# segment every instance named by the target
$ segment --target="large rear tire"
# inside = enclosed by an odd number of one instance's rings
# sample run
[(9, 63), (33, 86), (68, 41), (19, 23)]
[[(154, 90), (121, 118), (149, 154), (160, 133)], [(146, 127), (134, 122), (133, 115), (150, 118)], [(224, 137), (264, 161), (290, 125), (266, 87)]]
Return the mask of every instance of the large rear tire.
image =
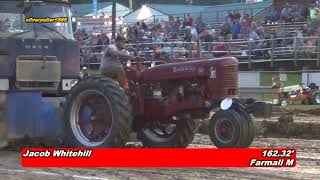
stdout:
[[(159, 148), (186, 148), (193, 141), (194, 137), (197, 132), (199, 125), (199, 121), (193, 119), (188, 115), (182, 115), (177, 117), (173, 117), (173, 122), (172, 123), (168, 123), (162, 126), (158, 122), (154, 122), (147, 124), (147, 127), (143, 128), (140, 133), (142, 143), (144, 147)], [(168, 132), (168, 127), (171, 129), (172, 130)], [(173, 123), (175, 127), (170, 127)], [(157, 127), (155, 123), (159, 125)]]
[(248, 138), (249, 133), (248, 132), (249, 126), (246, 122), (245, 124), (243, 117), (233, 109), (230, 109), (226, 110), (220, 110), (213, 115), (210, 120), (209, 133), (210, 138), (212, 142), (216, 147), (221, 148), (238, 148), (243, 147), (247, 144), (249, 143)]
[(68, 146), (75, 147), (86, 147), (90, 148), (109, 147), (123, 147), (128, 140), (131, 127), (132, 120), (129, 101), (123, 89), (109, 78), (89, 78), (79, 82), (75, 87), (74, 86), (67, 97), (65, 115), (65, 121), (67, 130), (67, 134), (65, 139)]

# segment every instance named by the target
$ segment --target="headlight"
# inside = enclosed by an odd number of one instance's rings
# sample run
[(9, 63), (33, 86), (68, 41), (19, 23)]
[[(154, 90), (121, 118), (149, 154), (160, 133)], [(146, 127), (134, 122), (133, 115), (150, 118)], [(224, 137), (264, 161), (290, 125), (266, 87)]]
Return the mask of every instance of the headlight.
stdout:
[(78, 82), (78, 80), (72, 80), (70, 84), (71, 88), (77, 84)]
[(232, 106), (233, 102), (234, 101), (230, 98), (227, 98), (225, 99), (221, 102), (220, 107), (222, 110), (227, 110)]
[(132, 64), (130, 60), (128, 60), (126, 64), (126, 65), (129, 69), (132, 65)]
[(72, 90), (70, 89), (78, 83), (78, 80), (76, 79), (63, 79), (62, 82), (62, 89), (63, 91), (67, 91)]
[(155, 65), (156, 65), (154, 61), (151, 63), (151, 67), (155, 67)]

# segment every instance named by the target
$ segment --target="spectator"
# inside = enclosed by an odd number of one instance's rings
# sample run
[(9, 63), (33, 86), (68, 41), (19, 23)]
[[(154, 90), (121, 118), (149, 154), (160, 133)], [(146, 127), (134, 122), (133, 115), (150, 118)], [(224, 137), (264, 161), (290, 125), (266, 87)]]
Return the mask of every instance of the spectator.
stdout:
[(308, 6), (305, 4), (301, 4), (300, 9), (300, 15), (305, 19), (303, 20), (307, 20), (307, 19), (310, 14), (310, 12)]
[(227, 43), (222, 42), (220, 43), (213, 48), (213, 53), (214, 57), (220, 57), (228, 55), (229, 50), (227, 45), (225, 44)]
[(292, 22), (292, 9), (290, 8), (290, 4), (288, 3), (287, 2), (285, 6), (282, 10), (281, 16), (282, 18), (285, 22)]
[(256, 34), (256, 30), (255, 32), (252, 28), (249, 34), (249, 40), (259, 40), (260, 39), (257, 33)]
[(251, 24), (251, 30), (256, 31), (257, 31), (257, 25), (255, 21), (252, 21)]
[(222, 26), (221, 29), (221, 36), (225, 37), (229, 34), (231, 33), (231, 28), (228, 23), (225, 22)]
[(190, 34), (191, 32), (191, 41), (193, 42), (197, 42), (199, 38), (198, 32), (197, 31), (195, 27), (193, 25), (191, 28)]
[(102, 52), (102, 47), (103, 43), (102, 39), (100, 35), (99, 35), (96, 37), (97, 41), (96, 46), (97, 46), (96, 48), (96, 52), (99, 52), (97, 53)]
[(258, 22), (257, 27), (257, 34), (260, 36), (264, 36), (264, 28), (261, 22)]
[(310, 8), (310, 19), (313, 21), (317, 19), (319, 9), (316, 7), (316, 4), (313, 4), (312, 8)]
[(279, 13), (276, 9), (272, 8), (271, 13), (270, 15), (266, 17), (266, 22), (264, 23), (274, 23), (279, 21), (280, 17)]
[(149, 31), (148, 30), (148, 26), (144, 23), (146, 22), (142, 22), (142, 27), (145, 32)]
[(302, 30), (296, 30), (295, 36), (296, 38), (294, 40), (293, 44), (293, 48), (297, 50), (298, 52), (302, 52), (304, 45), (304, 39), (303, 35)]
[(307, 41), (307, 45), (305, 53), (305, 56), (308, 58), (312, 58), (316, 51), (317, 41), (317, 36), (316, 38), (314, 33), (309, 33), (308, 36), (309, 37)]
[(191, 28), (190, 27), (186, 29), (184, 40), (186, 42), (191, 42), (192, 37), (191, 32)]
[(237, 39), (238, 39), (238, 35), (241, 31), (241, 25), (239, 21), (240, 20), (235, 19), (232, 26), (232, 31), (231, 29), (232, 33), (232, 38)]
[(189, 14), (187, 15), (186, 26), (192, 26), (193, 24), (193, 19), (191, 15)]

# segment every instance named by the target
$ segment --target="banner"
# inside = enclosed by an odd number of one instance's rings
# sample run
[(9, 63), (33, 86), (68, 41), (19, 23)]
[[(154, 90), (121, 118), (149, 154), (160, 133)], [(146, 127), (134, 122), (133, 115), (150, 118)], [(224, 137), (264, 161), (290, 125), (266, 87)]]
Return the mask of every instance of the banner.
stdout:
[(191, 149), (169, 149), (137, 148), (107, 149), (71, 149), (67, 148), (57, 149), (49, 149), (27, 148), (22, 150), (21, 155), (21, 163), (23, 167), (106, 167), (135, 167), (140, 168), (169, 167), (173, 168), (190, 167), (296, 167), (296, 149), (269, 149), (257, 148), (235, 149), (223, 149), (207, 148), (203, 149), (199, 148)]

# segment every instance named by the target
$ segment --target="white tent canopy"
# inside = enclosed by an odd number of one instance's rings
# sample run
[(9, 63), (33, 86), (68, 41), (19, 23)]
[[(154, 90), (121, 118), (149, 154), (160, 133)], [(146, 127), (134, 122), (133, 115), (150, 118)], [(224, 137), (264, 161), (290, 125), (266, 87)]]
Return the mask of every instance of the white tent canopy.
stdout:
[(143, 5), (140, 9), (134, 11), (123, 17), (124, 21), (124, 23), (128, 23), (129, 24), (134, 23), (140, 21), (149, 22), (153, 22), (154, 20), (154, 16), (157, 21), (168, 21), (169, 17), (169, 16), (147, 5)]
[[(129, 13), (130, 13), (130, 9), (129, 8), (118, 3), (116, 3), (116, 16), (118, 17), (122, 17)], [(103, 8), (98, 10), (98, 15), (101, 16), (102, 12), (103, 14), (104, 12), (105, 16), (112, 16), (112, 5), (108, 5), (110, 6), (107, 6)], [(93, 16), (93, 13), (89, 13), (91, 14), (84, 15), (87, 16)]]

